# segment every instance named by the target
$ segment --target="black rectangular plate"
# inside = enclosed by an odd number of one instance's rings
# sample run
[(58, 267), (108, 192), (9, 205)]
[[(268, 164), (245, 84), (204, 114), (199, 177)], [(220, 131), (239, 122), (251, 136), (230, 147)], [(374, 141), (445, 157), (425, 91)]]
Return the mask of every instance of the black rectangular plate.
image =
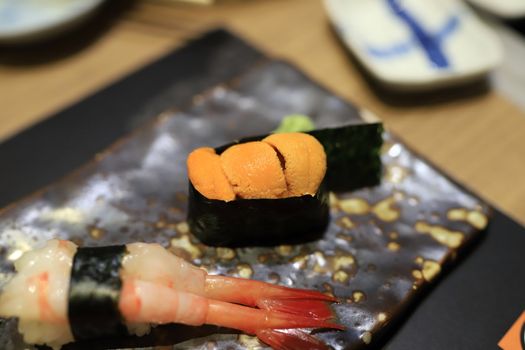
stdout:
[[(265, 59), (263, 55), (227, 32), (220, 30), (211, 33), (181, 50), (175, 52), (133, 74), (0, 145), (0, 159), (4, 165), (0, 178), (1, 187), (0, 204), (6, 204), (47, 184), (87, 161), (113, 141), (158, 113), (174, 106), (184, 109), (189, 106), (194, 95), (238, 75)], [(523, 297), (525, 293), (522, 249), (525, 245), (525, 230), (496, 210), (486, 237), (465, 261), (436, 287), (393, 337), (380, 337), (372, 343), (378, 347), (390, 339), (387, 349), (423, 348), (433, 349), (452, 348), (493, 348), (506, 329), (525, 307)], [(392, 335), (399, 327), (387, 327), (383, 335)], [(412, 309), (406, 309), (405, 316)], [(354, 109), (350, 114), (358, 112)]]

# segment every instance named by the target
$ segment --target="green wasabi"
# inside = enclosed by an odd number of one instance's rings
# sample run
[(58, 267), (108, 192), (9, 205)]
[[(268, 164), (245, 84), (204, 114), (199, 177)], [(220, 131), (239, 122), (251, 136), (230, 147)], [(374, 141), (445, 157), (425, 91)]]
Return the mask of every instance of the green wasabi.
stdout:
[(273, 133), (283, 133), (302, 132), (306, 132), (311, 131), (315, 129), (315, 125), (311, 118), (305, 115), (297, 114), (293, 114), (284, 117), (279, 126)]

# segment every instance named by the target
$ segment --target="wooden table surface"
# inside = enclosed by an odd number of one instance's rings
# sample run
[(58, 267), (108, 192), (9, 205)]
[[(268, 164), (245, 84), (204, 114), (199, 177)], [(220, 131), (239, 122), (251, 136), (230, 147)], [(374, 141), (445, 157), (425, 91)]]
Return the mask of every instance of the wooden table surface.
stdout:
[(383, 119), (387, 127), (457, 180), (520, 222), (525, 225), (525, 113), (489, 87), (485, 92), (469, 93), (470, 89), (453, 93), (444, 98), (413, 98), (406, 101), (394, 103), (386, 95), (377, 93), (349, 57), (332, 32), (319, 0), (225, 0), (214, 6), (203, 6), (147, 0), (127, 5), (112, 5), (104, 11), (104, 16), (92, 23), (88, 33), (77, 39), (65, 39), (40, 49), (0, 49), (0, 140), (7, 138), (147, 63), (178, 47), (212, 27), (225, 26), (270, 55), (291, 61), (312, 77), (345, 98), (372, 111)]

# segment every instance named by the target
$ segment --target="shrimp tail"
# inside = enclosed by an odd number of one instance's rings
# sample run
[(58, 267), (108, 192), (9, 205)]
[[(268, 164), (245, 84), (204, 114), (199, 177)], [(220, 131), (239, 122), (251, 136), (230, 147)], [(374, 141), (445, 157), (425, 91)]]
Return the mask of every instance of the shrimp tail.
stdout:
[(270, 310), (259, 309), (213, 300), (209, 300), (207, 316), (205, 323), (237, 329), (250, 334), (255, 334), (258, 330), (265, 329), (313, 328), (321, 328), (344, 329), (344, 327), (330, 320), (316, 318), (311, 316), (300, 315)]
[(207, 298), (218, 300), (237, 303), (250, 306), (257, 306), (263, 300), (277, 299), (281, 300), (288, 299), (294, 299), (315, 300), (329, 302), (333, 302), (337, 300), (335, 297), (324, 294), (317, 291), (291, 288), (275, 285), (264, 282), (245, 279), (222, 276), (208, 275), (205, 282), (205, 293)]
[(262, 341), (276, 350), (295, 350), (299, 349), (312, 350), (329, 350), (328, 346), (318, 339), (302, 331), (295, 329), (264, 329), (256, 331), (256, 336)]
[(306, 317), (309, 317), (322, 320), (333, 320), (335, 316), (332, 310), (327, 302), (318, 300), (302, 299), (262, 299), (257, 302), (257, 306), (262, 309), (285, 313)]

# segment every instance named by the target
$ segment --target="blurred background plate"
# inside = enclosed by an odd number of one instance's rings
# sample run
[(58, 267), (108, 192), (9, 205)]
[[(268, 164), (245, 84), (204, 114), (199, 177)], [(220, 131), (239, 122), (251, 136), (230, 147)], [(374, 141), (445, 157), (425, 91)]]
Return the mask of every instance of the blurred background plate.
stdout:
[(325, 0), (325, 6), (330, 19), (342, 42), (373, 77), (386, 86), (398, 90), (419, 90), (460, 84), (481, 78), (500, 63), (503, 55), (499, 38), (470, 9), (461, 2), (452, 0), (425, 1), (411, 0), (402, 1), (396, 0)]
[(105, 0), (0, 0), (0, 43), (7, 43), (11, 44), (32, 42), (51, 37), (75, 26), (79, 24), (91, 14)]

